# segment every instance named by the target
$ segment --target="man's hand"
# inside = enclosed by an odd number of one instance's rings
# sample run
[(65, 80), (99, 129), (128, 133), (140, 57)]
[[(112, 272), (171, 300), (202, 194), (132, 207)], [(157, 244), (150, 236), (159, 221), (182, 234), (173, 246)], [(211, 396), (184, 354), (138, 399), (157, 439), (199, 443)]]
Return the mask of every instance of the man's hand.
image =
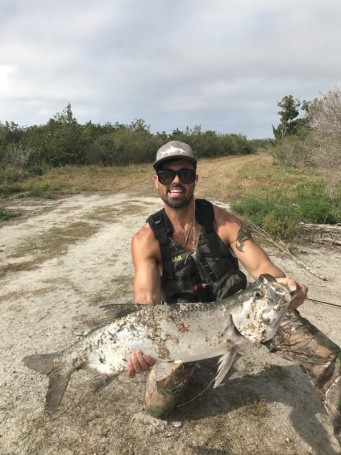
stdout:
[(132, 379), (135, 375), (143, 372), (151, 368), (156, 362), (153, 358), (148, 355), (143, 353), (140, 351), (136, 351), (131, 354), (131, 355), (127, 363), (126, 369), (127, 371), (127, 376)]
[(284, 284), (288, 286), (290, 292), (296, 293), (295, 297), (294, 298), (291, 302), (289, 306), (289, 310), (293, 310), (297, 308), (301, 305), (302, 305), (305, 299), (307, 298), (308, 288), (306, 285), (301, 284), (297, 283), (294, 279), (285, 277), (286, 278), (276, 278), (277, 282)]

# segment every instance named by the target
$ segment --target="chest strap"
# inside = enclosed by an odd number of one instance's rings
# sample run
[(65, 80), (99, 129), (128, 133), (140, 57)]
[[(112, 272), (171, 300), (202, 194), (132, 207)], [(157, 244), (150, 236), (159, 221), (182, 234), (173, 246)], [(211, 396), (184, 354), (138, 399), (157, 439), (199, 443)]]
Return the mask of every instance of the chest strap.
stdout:
[(214, 209), (212, 204), (208, 201), (204, 199), (196, 199), (196, 218), (200, 225), (203, 225), (211, 254), (214, 259), (217, 260), (220, 258), (220, 246), (219, 246), (217, 233), (215, 232), (213, 223), (214, 221)]
[(170, 238), (172, 234), (172, 228), (169, 220), (165, 213), (164, 209), (163, 209), (149, 216), (147, 220), (153, 231), (155, 236), (159, 242), (162, 262), (163, 269), (163, 273), (169, 278), (173, 279), (174, 277), (173, 269), (172, 264), (172, 258), (170, 244)]

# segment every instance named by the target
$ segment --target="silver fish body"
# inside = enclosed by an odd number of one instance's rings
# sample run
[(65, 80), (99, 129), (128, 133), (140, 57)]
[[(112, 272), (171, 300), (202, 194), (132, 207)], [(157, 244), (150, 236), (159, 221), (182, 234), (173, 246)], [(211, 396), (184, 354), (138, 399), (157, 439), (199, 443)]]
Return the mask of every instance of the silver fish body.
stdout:
[(183, 363), (220, 356), (218, 372), (215, 381), (215, 387), (220, 384), (231, 366), (240, 346), (248, 342), (261, 343), (271, 339), (275, 334), (289, 306), (292, 296), (285, 285), (277, 283), (275, 279), (268, 275), (262, 275), (253, 285), (238, 293), (219, 302), (205, 303), (192, 303), (169, 305), (141, 305), (138, 310), (90, 333), (65, 350), (58, 353), (28, 356), (24, 358), (24, 363), (31, 368), (49, 376), (49, 386), (46, 398), (46, 409), (50, 412), (55, 412), (63, 397), (69, 378), (74, 371), (85, 366), (95, 369), (102, 374), (102, 378), (96, 385), (96, 389), (107, 385), (112, 379), (125, 370), (127, 360), (132, 352), (139, 350), (148, 354), (156, 360), (156, 380), (162, 380)]

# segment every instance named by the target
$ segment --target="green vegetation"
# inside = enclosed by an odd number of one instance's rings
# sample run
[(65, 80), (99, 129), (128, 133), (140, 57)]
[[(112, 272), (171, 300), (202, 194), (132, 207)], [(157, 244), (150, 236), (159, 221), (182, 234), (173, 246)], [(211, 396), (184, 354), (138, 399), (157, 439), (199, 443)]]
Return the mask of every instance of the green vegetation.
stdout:
[(311, 182), (307, 183), (300, 183), (285, 191), (284, 188), (268, 190), (267, 194), (262, 198), (251, 195), (232, 205), (233, 211), (249, 220), (269, 233), (272, 237), (289, 240), (293, 240), (298, 232), (299, 223), (314, 223), (318, 224), (331, 223), (335, 223), (341, 220), (341, 198), (333, 198), (329, 195), (321, 182)]
[[(300, 169), (281, 166), (275, 163), (269, 152), (263, 152), (246, 156), (213, 158), (200, 160), (198, 165), (199, 183), (196, 195), (232, 205), (232, 210), (237, 214), (261, 227), (274, 237), (289, 240), (295, 239), (300, 222), (321, 223), (333, 223), (341, 221), (341, 188), (328, 191), (328, 181), (316, 169)], [(149, 163), (118, 167), (67, 166), (50, 169), (42, 175), (25, 179), (20, 185), (20, 196), (52, 197), (84, 191), (97, 192), (128, 192), (137, 196), (155, 196), (155, 190), (152, 179), (154, 171)], [(10, 194), (14, 184), (2, 187), (2, 194)], [(6, 216), (0, 212), (0, 219), (6, 220)], [(139, 207), (127, 207), (127, 210), (135, 210)]]
[(9, 212), (9, 211), (2, 208), (0, 208), (0, 222), (2, 221), (6, 221), (12, 218), (20, 216), (20, 213), (16, 212)]
[[(212, 131), (203, 132), (199, 126), (183, 131), (176, 129), (169, 135), (164, 132), (153, 134), (143, 120), (136, 120), (129, 125), (113, 124), (97, 125), (89, 122), (81, 126), (74, 117), (70, 106), (43, 125), (22, 128), (14, 123), (0, 123), (0, 198), (8, 197), (17, 193), (21, 197), (54, 198), (66, 193), (85, 191), (131, 192), (137, 195), (155, 195), (155, 189), (152, 181), (153, 171), (151, 166), (158, 146), (170, 140), (177, 139), (190, 143), (199, 159), (199, 184), (196, 197), (204, 197), (230, 204), (235, 212), (265, 230), (274, 237), (293, 241), (299, 229), (299, 223), (336, 223), (341, 221), (341, 157), (339, 145), (341, 141), (341, 90), (333, 90), (318, 100), (300, 102), (291, 95), (285, 96), (279, 103), (280, 124), (273, 128), (275, 139), (254, 140), (248, 141), (244, 136), (232, 134), (219, 134)], [(4, 209), (0, 209), (0, 220), (7, 220), (11, 215)]]
[[(200, 125), (182, 131), (177, 128), (169, 135), (164, 132), (152, 134), (148, 125), (141, 119), (135, 120), (128, 125), (117, 123), (95, 124), (90, 121), (85, 124), (79, 124), (73, 115), (71, 106), (69, 103), (62, 112), (57, 114), (44, 125), (25, 127), (21, 127), (13, 122), (0, 123), (0, 168), (7, 169), (9, 174), (14, 173), (14, 169), (20, 170), (22, 179), (31, 175), (42, 175), (48, 168), (69, 165), (123, 166), (140, 163), (151, 163), (154, 159), (156, 150), (167, 141), (178, 139), (189, 143), (199, 157), (208, 157), (247, 154), (253, 151), (251, 143), (243, 135), (229, 134), (219, 134), (213, 131), (202, 131)], [(5, 178), (0, 175), (0, 182)]]
[(340, 151), (341, 135), (341, 89), (335, 89), (328, 92), (320, 98), (308, 102), (295, 99), (290, 95), (283, 98), (277, 105), (281, 108), (279, 112), (280, 118), (280, 124), (273, 128), (275, 139), (271, 152), (278, 163), (287, 166), (303, 166), (323, 170), (329, 174), (329, 188), (337, 187), (341, 181), (341, 155)]

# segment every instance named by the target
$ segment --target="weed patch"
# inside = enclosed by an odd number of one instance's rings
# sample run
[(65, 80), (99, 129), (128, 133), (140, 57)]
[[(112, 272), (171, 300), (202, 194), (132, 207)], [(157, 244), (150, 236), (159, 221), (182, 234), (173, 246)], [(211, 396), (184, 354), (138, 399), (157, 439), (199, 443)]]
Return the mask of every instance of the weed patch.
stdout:
[(56, 189), (47, 182), (42, 182), (32, 186), (26, 193), (25, 196), (30, 197), (35, 197), (45, 199), (54, 199), (56, 196)]
[(0, 222), (2, 221), (6, 221), (12, 218), (14, 218), (19, 216), (22, 214), (19, 212), (7, 211), (6, 209), (0, 208)]

